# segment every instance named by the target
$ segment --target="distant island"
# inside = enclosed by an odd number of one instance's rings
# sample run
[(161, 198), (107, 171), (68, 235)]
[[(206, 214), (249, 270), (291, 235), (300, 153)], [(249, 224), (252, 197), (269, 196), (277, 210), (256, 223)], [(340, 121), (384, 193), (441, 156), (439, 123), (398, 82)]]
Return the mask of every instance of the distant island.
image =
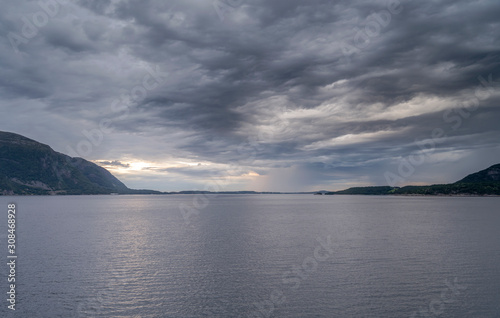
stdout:
[(422, 186), (391, 187), (387, 186), (363, 187), (355, 187), (340, 191), (290, 192), (285, 193), (281, 192), (231, 191), (215, 192), (190, 190), (177, 192), (163, 192), (152, 190), (142, 190), (130, 189), (107, 170), (82, 158), (74, 158), (55, 151), (49, 146), (14, 133), (0, 131), (0, 195), (86, 195), (109, 194), (286, 194), (290, 193), (332, 195), (441, 195), (500, 195), (500, 163), (486, 169), (472, 174), (453, 184)]
[(322, 195), (336, 195), (340, 194), (353, 195), (458, 195), (500, 195), (500, 164), (496, 164), (484, 170), (471, 174), (460, 180), (451, 184), (440, 184), (424, 186), (412, 186), (396, 187), (384, 186), (362, 187), (355, 187), (344, 190), (331, 192), (327, 191), (316, 192), (315, 194)]

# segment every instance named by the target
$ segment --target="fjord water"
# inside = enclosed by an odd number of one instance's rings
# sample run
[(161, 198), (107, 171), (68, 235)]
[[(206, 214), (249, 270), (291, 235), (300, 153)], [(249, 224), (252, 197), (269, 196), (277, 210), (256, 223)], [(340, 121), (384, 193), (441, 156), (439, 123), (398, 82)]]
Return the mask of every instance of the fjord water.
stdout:
[[(7, 204), (17, 204), (17, 304), (15, 313), (7, 308), (6, 296), (0, 307), (0, 317), (340, 317), (500, 317), (500, 197), (407, 197), (373, 196), (253, 195), (228, 195), (208, 196), (208, 202), (190, 195), (168, 195), (164, 196), (88, 196), (0, 197), (2, 213), (0, 249), (5, 250), (1, 268), (0, 291), (5, 296), (7, 291)], [(179, 207), (193, 206), (193, 199), (206, 207), (191, 215), (187, 223)]]

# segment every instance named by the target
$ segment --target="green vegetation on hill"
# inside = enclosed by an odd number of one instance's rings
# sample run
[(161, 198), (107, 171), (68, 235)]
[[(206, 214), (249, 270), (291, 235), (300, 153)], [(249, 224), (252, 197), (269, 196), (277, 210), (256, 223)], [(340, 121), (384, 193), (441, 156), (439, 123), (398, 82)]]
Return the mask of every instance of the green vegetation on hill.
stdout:
[(416, 186), (394, 187), (385, 186), (365, 187), (355, 187), (340, 191), (324, 193), (327, 195), (343, 194), (360, 195), (434, 195), (500, 195), (500, 164), (496, 164), (484, 170), (469, 175), (456, 183), (450, 184), (443, 184), (424, 186)]
[(388, 194), (395, 189), (389, 186), (374, 186), (372, 187), (355, 187), (335, 192), (331, 192), (327, 193), (327, 195), (334, 194), (356, 194), (375, 195)]
[[(71, 194), (162, 194), (162, 192), (149, 190), (134, 190), (128, 188), (107, 170), (95, 164), (80, 158), (73, 158), (54, 151), (48, 146), (17, 134), (0, 131), (0, 195), (20, 195)], [(334, 192), (321, 191), (316, 193), (329, 195), (342, 194), (387, 195), (500, 195), (500, 163), (483, 170), (469, 175), (456, 183), (424, 186), (391, 187), (387, 186), (365, 187), (356, 187)], [(251, 191), (241, 191), (239, 192), (219, 192), (231, 194), (235, 193), (242, 194), (260, 193)], [(209, 193), (202, 191), (184, 191), (178, 193), (185, 194)]]
[(500, 195), (500, 183), (456, 183), (452, 184), (448, 184), (425, 186), (407, 186), (396, 190), (394, 194), (410, 194), (433, 195)]

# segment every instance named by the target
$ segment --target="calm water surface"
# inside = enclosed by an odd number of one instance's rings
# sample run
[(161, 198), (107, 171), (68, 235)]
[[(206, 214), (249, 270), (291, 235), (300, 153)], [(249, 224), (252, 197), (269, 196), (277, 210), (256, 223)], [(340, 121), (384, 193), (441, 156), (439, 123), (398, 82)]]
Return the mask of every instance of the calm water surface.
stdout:
[[(186, 222), (178, 206), (192, 206), (195, 196), (185, 195), (164, 196), (79, 196), (57, 197), (0, 197), (1, 224), (0, 247), (4, 259), (0, 268), (0, 290), (4, 296), (0, 309), (0, 317), (321, 317), (500, 317), (500, 198), (328, 196), (296, 195), (229, 195), (209, 196), (208, 205)], [(17, 204), (17, 311), (7, 310), (7, 203)]]

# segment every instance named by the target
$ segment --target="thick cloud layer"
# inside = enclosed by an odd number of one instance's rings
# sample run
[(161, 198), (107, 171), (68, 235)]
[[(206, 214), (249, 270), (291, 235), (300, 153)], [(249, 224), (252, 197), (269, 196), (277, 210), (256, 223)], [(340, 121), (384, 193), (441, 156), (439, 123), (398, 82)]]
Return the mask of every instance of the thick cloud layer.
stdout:
[(392, 185), (452, 182), (469, 173), (500, 161), (499, 131), (500, 107), (500, 3), (496, 1), (354, 1), (290, 0), (140, 1), (43, 0), (6, 3), (0, 13), (0, 109), (2, 113), (1, 129), (16, 132), (49, 144), (58, 151), (93, 160), (109, 169), (130, 186), (170, 190), (217, 188), (221, 190), (258, 190), (297, 191), (324, 188), (333, 190), (355, 185)]

